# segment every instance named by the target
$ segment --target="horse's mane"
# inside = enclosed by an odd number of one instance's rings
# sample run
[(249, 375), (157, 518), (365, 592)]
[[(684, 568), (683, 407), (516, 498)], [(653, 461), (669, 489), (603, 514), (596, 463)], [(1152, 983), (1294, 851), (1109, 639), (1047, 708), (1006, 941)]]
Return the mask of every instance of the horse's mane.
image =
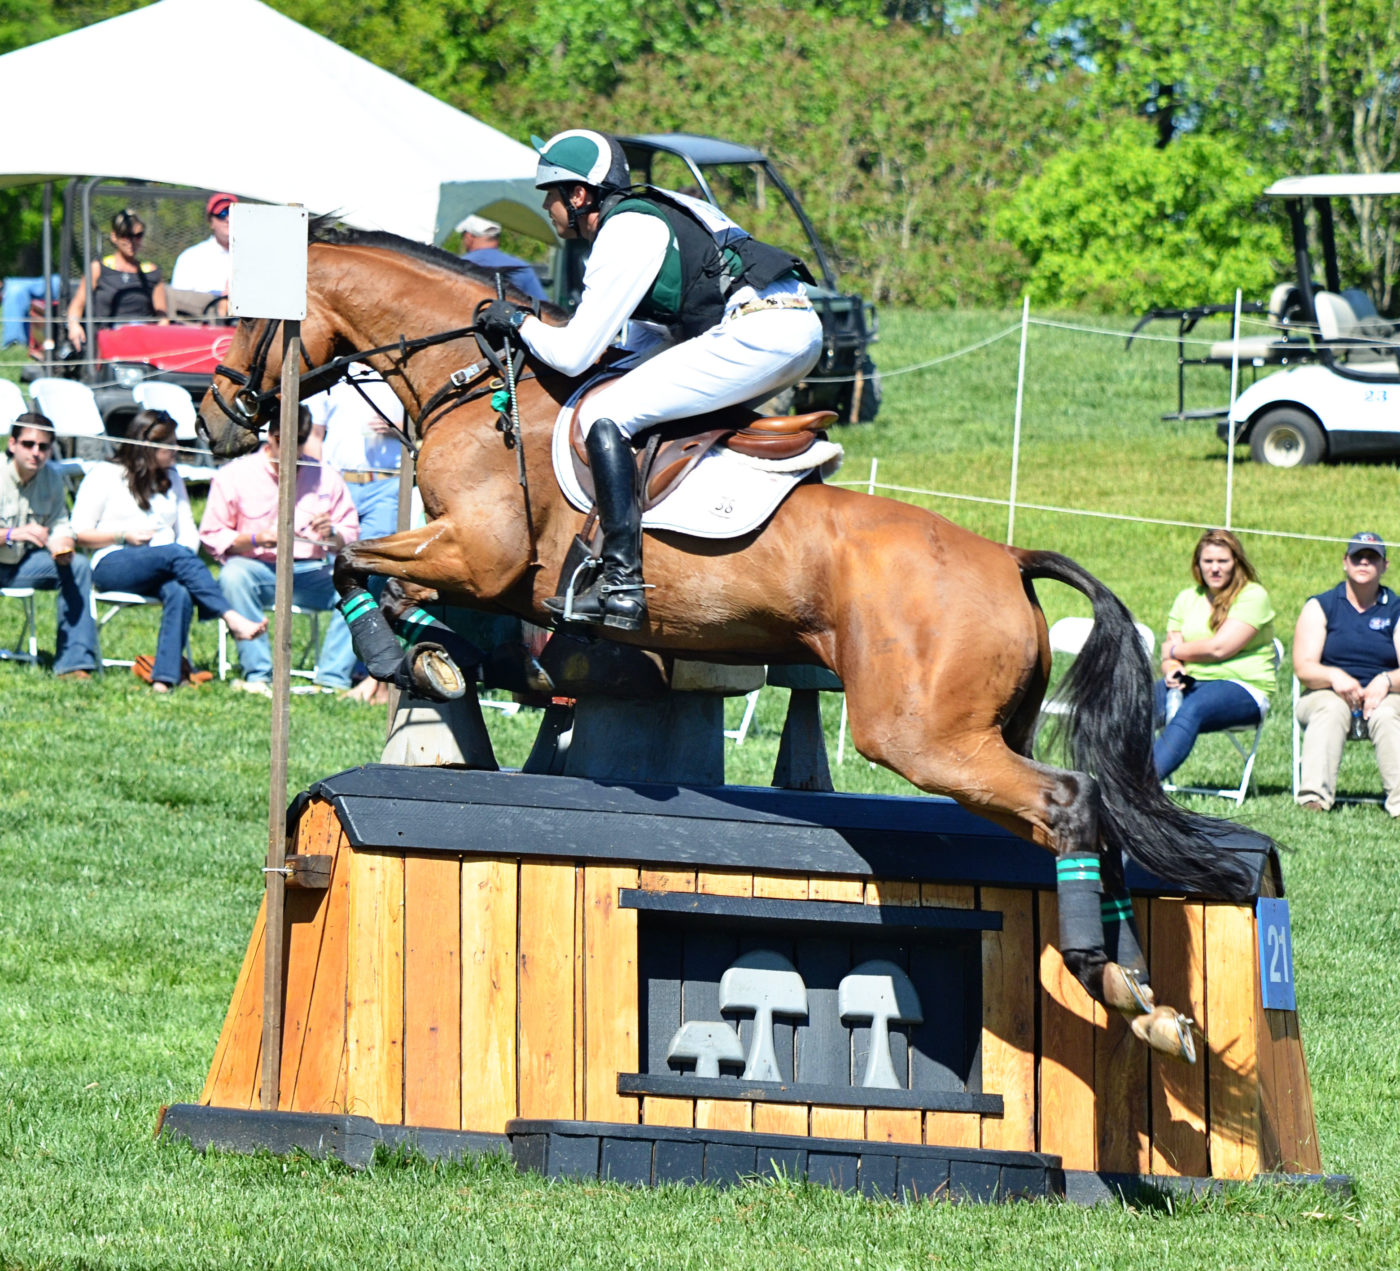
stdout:
[[(333, 216), (324, 215), (311, 218), (309, 224), (309, 242), (341, 246), (363, 246), (391, 251), (462, 276), (494, 291), (497, 273), (460, 258), (436, 246), (408, 239), (386, 231), (374, 231), (351, 228), (337, 224)], [(562, 318), (569, 316), (562, 308), (547, 302), (541, 305), (543, 312)], [(515, 300), (529, 304), (534, 302), (507, 282), (507, 290)]]

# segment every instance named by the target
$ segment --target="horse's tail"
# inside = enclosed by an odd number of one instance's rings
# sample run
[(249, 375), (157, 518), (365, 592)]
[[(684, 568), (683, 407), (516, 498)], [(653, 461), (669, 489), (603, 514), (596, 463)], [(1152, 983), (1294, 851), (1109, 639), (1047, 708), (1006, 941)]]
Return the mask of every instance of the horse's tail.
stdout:
[[(1130, 612), (1110, 589), (1069, 558), (1053, 552), (1013, 550), (1027, 581), (1044, 578), (1062, 582), (1084, 593), (1093, 605), (1093, 631), (1054, 695), (1068, 710), (1054, 717), (1057, 734), (1075, 768), (1096, 778), (1100, 796), (1100, 829), (1106, 851), (1124, 852), (1167, 881), (1204, 888), (1236, 900), (1253, 894), (1253, 872), (1245, 868), (1238, 852), (1220, 845), (1222, 826), (1218, 820), (1183, 809), (1165, 795), (1153, 763), (1152, 669)], [(1275, 846), (1268, 837), (1245, 827), (1230, 825), (1230, 837), (1242, 853), (1267, 851)]]

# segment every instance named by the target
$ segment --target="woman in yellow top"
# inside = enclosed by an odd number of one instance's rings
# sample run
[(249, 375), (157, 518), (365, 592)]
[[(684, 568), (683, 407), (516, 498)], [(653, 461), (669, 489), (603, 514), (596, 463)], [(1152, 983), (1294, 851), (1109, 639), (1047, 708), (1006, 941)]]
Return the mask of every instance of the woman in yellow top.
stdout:
[[(1161, 663), (1162, 677), (1155, 686), (1158, 720), (1167, 722), (1153, 749), (1158, 776), (1165, 781), (1186, 758), (1200, 733), (1259, 723), (1266, 711), (1276, 682), (1272, 645), (1274, 609), (1238, 539), (1230, 531), (1215, 529), (1202, 534), (1193, 554), (1192, 573), (1197, 585), (1182, 591), (1171, 607)], [(1166, 720), (1168, 690), (1183, 690), (1179, 708)]]

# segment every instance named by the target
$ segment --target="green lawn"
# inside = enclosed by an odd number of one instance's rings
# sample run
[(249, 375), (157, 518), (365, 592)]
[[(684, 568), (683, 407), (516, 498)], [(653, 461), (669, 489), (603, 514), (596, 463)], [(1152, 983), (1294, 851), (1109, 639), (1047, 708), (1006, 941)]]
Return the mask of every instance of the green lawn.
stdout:
[[(1301, 1017), (1327, 1169), (1355, 1176), (1356, 1200), (1245, 1188), (1224, 1200), (1157, 1211), (1026, 1204), (999, 1209), (881, 1204), (788, 1184), (650, 1192), (522, 1179), (500, 1160), (456, 1169), (388, 1159), (362, 1174), (315, 1162), (206, 1156), (151, 1140), (157, 1107), (198, 1097), (257, 906), (266, 833), (269, 704), (216, 685), (157, 698), (122, 671), (82, 686), (0, 664), (0, 866), (7, 880), (0, 902), (0, 1267), (348, 1266), (1127, 1267), (1400, 1266), (1400, 1063), (1388, 1032), (1397, 1015), (1392, 970), (1400, 951), (1395, 828), (1374, 805), (1310, 817), (1291, 807), (1286, 693), (1267, 729), (1247, 819), (1294, 849), (1284, 863), (1292, 901)], [(1223, 517), (1225, 461), (1211, 425), (1158, 422), (1175, 401), (1174, 349), (1036, 327), (1029, 348), (1019, 499), (1028, 502), (1192, 523)], [(882, 483), (995, 499), (1006, 495), (1018, 349), (1015, 336), (976, 354), (888, 380), (881, 422), (839, 434), (849, 451), (844, 479), (863, 480), (876, 456)], [(1393, 465), (1258, 471), (1246, 462), (1236, 470), (1236, 524), (1343, 539), (1362, 527), (1400, 538)], [(1068, 552), (1109, 582), (1139, 615), (1159, 629), (1173, 594), (1185, 583), (1195, 530), (1020, 510), (1016, 541)], [(378, 757), (384, 712), (325, 697), (294, 699), (290, 786)], [(1341, 546), (1250, 536), (1245, 541), (1275, 602), (1285, 644), (1302, 599), (1337, 579)], [(888, 315), (878, 353), (887, 371), (949, 353), (1014, 323), (1015, 314)], [(766, 691), (749, 742), (729, 752), (730, 780), (767, 783), (786, 694)], [(133, 611), (112, 624), (107, 652), (127, 656), (154, 649), (155, 614)], [(1005, 536), (1004, 507), (906, 495), (994, 536)], [(1226, 780), (1237, 761), (1222, 738), (1206, 738), (1181, 774), (1186, 781)], [(519, 763), (529, 746), (533, 717), (489, 718), (502, 763)], [(897, 791), (900, 782), (851, 753), (834, 773), (841, 789)], [(1342, 783), (1361, 792), (1377, 786), (1368, 748), (1351, 747)], [(1047, 584), (1040, 591), (1050, 617), (1086, 611), (1078, 594)], [(1198, 371), (1187, 406), (1224, 399), (1225, 375)], [(213, 662), (213, 627), (195, 628), (195, 660)], [(0, 642), (14, 639), (19, 607), (1, 602)], [(43, 597), (40, 642), (52, 648), (53, 604)], [(826, 700), (828, 731), (834, 743), (837, 701)]]

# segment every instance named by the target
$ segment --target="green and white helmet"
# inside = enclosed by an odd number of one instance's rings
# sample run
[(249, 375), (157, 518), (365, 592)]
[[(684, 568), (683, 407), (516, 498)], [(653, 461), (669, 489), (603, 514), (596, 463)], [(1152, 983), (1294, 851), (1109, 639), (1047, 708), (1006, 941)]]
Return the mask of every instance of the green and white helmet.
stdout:
[(536, 176), (536, 188), (547, 188), (554, 185), (582, 183), (603, 191), (627, 189), (631, 184), (629, 164), (619, 142), (611, 135), (589, 130), (576, 129), (557, 133), (546, 142), (534, 135), (530, 139), (540, 156)]

